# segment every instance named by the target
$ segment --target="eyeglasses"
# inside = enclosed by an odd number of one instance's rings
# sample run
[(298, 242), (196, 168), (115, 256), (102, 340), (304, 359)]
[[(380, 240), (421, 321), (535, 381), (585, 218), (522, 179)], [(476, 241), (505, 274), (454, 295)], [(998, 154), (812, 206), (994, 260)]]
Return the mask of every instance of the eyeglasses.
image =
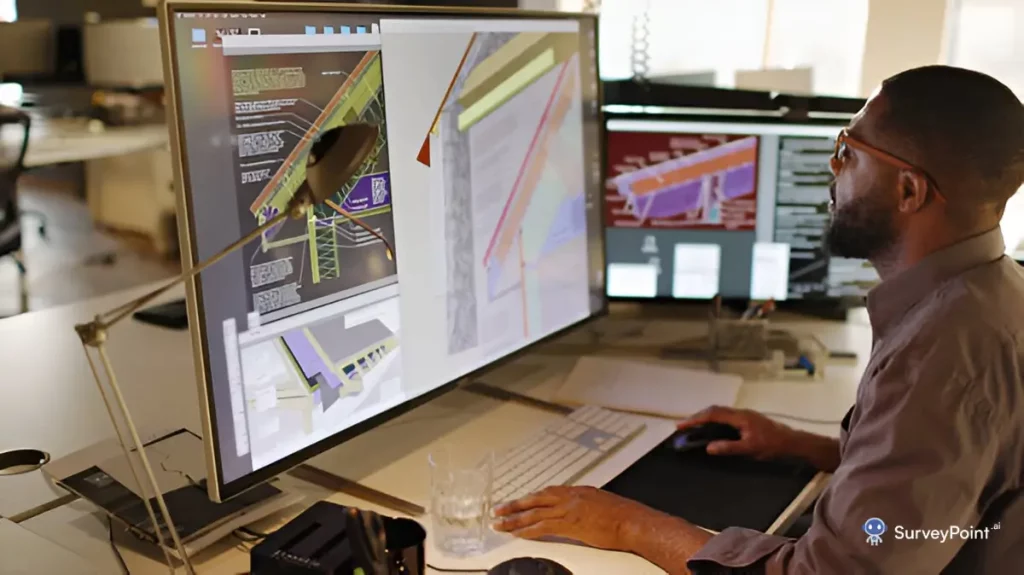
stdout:
[(833, 171), (837, 176), (845, 161), (846, 149), (848, 147), (860, 150), (887, 164), (900, 169), (912, 171), (922, 175), (927, 181), (939, 200), (946, 201), (935, 180), (924, 170), (885, 151), (864, 142), (850, 135), (845, 128), (839, 134), (836, 140), (833, 155), (831, 159)]

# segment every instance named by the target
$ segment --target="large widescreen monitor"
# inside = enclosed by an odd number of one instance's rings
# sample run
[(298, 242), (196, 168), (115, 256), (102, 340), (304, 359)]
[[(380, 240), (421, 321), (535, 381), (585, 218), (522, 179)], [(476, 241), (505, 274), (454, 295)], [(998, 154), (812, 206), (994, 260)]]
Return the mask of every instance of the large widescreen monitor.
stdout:
[(873, 267), (865, 261), (829, 256), (822, 239), (828, 218), (830, 173), (829, 162), (837, 133), (844, 124), (804, 124), (737, 117), (730, 119), (675, 118), (637, 115), (607, 118), (606, 202), (607, 292), (611, 298), (709, 299), (717, 295), (730, 299), (821, 300), (861, 296), (879, 280)]
[[(596, 19), (590, 16), (495, 12), (434, 12), (348, 6), (254, 3), (192, 3), (171, 1), (162, 15), (181, 199), (183, 260), (186, 267), (206, 259), (280, 211), (302, 181), (309, 148), (323, 130), (350, 122), (373, 123), (382, 129), (372, 154), (353, 179), (302, 221), (289, 221), (205, 272), (188, 289), (190, 307), (212, 498), (222, 501), (451, 387), (454, 381), (605, 310), (604, 253), (601, 217), (603, 131), (596, 64)], [(395, 246), (395, 261), (388, 260), (383, 242), (344, 217), (334, 205), (356, 215)]]

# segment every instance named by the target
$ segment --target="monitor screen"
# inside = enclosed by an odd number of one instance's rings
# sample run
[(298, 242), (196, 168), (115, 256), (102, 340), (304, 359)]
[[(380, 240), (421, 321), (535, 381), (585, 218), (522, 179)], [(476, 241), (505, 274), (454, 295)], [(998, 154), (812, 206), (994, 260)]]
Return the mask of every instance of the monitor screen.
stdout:
[(830, 257), (822, 242), (828, 215), (830, 174), (829, 160), (839, 126), (689, 120), (612, 118), (607, 124), (606, 202), (607, 294), (617, 298), (709, 299), (716, 295), (736, 299), (781, 300), (834, 298), (863, 295), (878, 279), (873, 267), (864, 261)]
[[(309, 147), (323, 130), (357, 121), (381, 128), (373, 153), (349, 182), (302, 220), (288, 220), (207, 271), (190, 288), (207, 441), (213, 456), (211, 495), (225, 499), (381, 422), (458, 379), (604, 310), (601, 150), (602, 135), (593, 17), (528, 18), (399, 12), (363, 11), (349, 6), (330, 13), (263, 3), (243, 12), (176, 10), (172, 2), (166, 21), (172, 48), (171, 67), (186, 224), (183, 228), (186, 265), (202, 261), (282, 211), (303, 180)], [(385, 244), (342, 214), (357, 216), (394, 247), (395, 260), (388, 259)]]

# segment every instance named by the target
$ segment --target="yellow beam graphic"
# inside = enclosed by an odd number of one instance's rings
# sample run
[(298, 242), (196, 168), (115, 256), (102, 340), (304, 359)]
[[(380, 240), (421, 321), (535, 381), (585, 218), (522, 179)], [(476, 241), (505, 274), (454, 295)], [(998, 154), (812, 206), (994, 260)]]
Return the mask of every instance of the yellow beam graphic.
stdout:
[(557, 62), (554, 49), (549, 48), (503, 81), (493, 90), (486, 94), (458, 115), (458, 130), (464, 131), (485, 117), (510, 99), (541, 76), (553, 68)]

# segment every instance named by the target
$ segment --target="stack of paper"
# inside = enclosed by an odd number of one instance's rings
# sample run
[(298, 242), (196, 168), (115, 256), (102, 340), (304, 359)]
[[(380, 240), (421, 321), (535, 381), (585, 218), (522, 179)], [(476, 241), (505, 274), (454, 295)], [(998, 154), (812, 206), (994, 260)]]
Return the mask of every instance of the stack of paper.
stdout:
[(554, 402), (570, 405), (593, 405), (618, 410), (672, 418), (684, 418), (712, 405), (735, 406), (742, 381), (742, 377), (681, 367), (670, 362), (650, 361), (584, 356), (579, 359), (575, 367), (555, 395)]

